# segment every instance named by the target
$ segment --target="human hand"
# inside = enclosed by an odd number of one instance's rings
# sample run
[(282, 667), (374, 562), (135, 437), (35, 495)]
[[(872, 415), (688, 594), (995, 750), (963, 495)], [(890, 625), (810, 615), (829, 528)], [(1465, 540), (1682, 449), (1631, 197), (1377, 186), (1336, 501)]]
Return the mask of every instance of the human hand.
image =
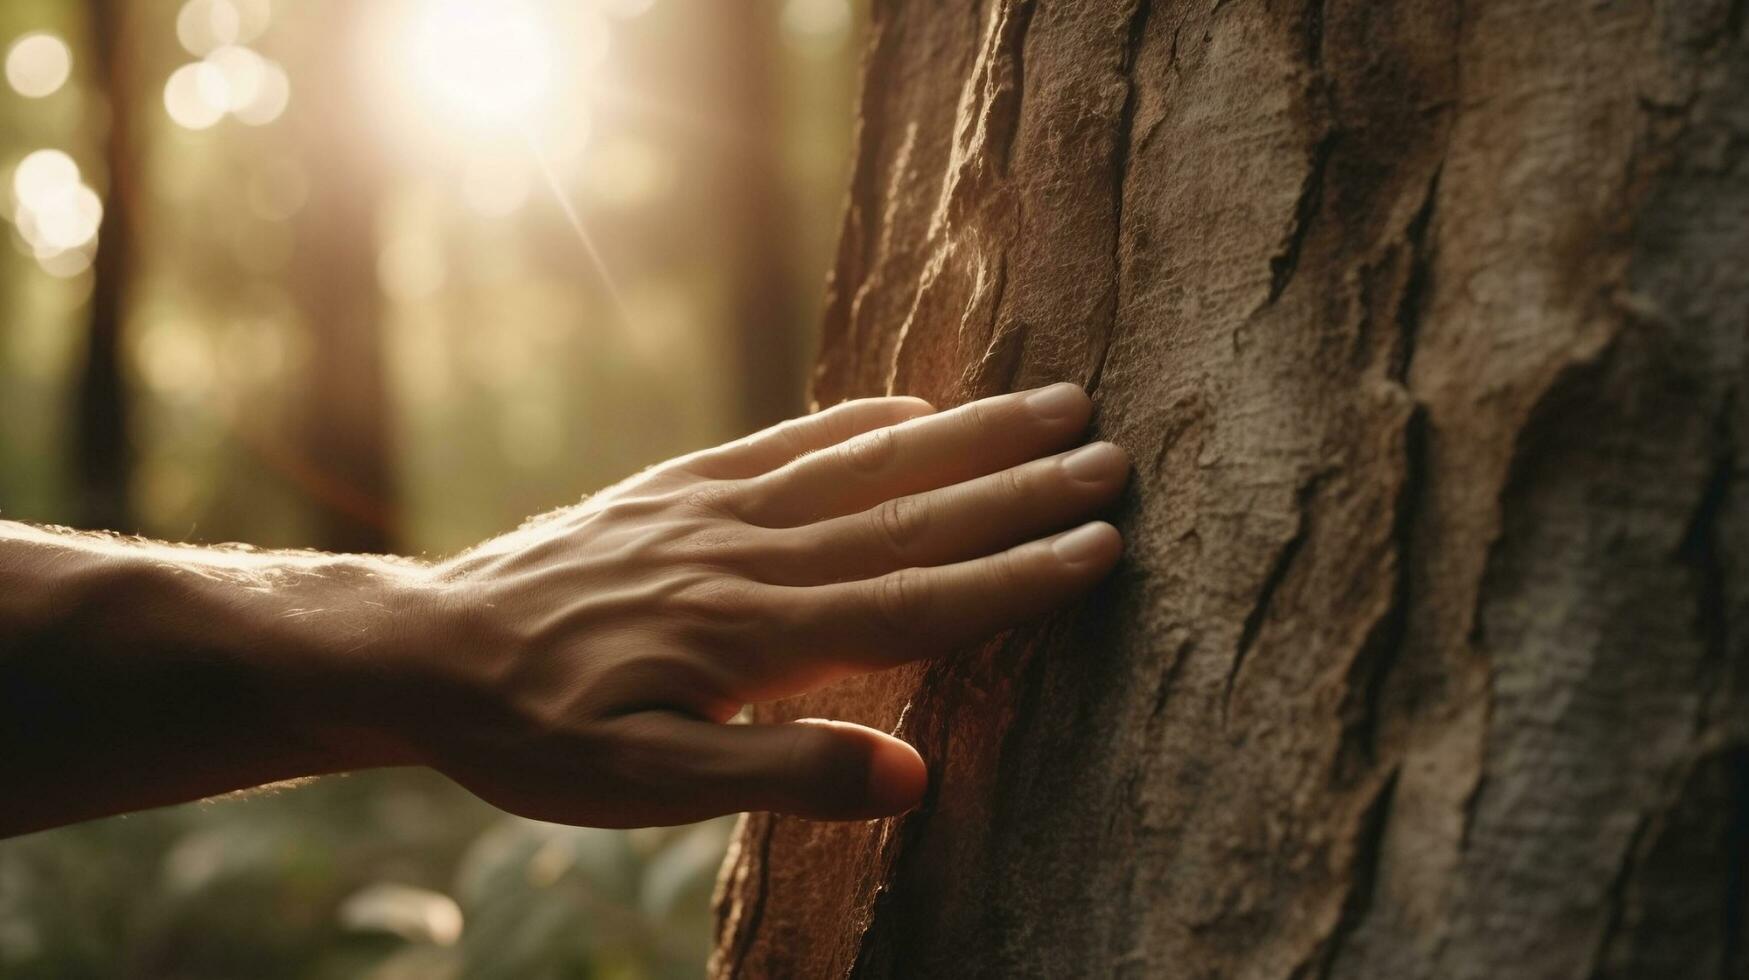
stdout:
[(1108, 574), (1122, 551), (1118, 532), (1106, 522), (1079, 523), (1120, 494), (1130, 467), (1122, 450), (1103, 441), (1078, 448), (1093, 408), (1079, 387), (1065, 384), (983, 400), (939, 413), (917, 398), (893, 397), (853, 401), (648, 470), (578, 505), (546, 516), (436, 567), (419, 620), (437, 627), (402, 653), (402, 688), (423, 692), (402, 733), (408, 752), (503, 809), (544, 820), (601, 826), (673, 824), (741, 810), (772, 810), (825, 819), (861, 819), (902, 812), (920, 801), (928, 779), (924, 763), (911, 746), (875, 729), (822, 719), (778, 725), (727, 724), (746, 703), (792, 696), (846, 676), (949, 652), (1066, 604)]

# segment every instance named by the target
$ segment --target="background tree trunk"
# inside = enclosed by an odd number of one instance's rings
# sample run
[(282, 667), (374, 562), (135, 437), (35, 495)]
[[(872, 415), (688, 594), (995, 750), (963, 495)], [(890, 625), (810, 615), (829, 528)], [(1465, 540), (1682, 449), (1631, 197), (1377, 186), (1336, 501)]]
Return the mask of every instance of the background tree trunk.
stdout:
[(775, 3), (712, 4), (708, 22), (719, 56), (716, 68), (716, 91), (730, 134), (719, 147), (718, 175), (729, 240), (724, 247), (731, 268), (729, 303), (732, 333), (729, 343), (732, 370), (740, 391), (740, 429), (752, 432), (794, 416), (803, 409), (805, 369), (794, 245), (795, 234), (785, 187), (784, 124), (780, 84), (782, 68)]
[(947, 662), (892, 672), (758, 711), (764, 720), (826, 714), (895, 729), (920, 747), (935, 776), (926, 806), (901, 820), (839, 825), (753, 815), (744, 821), (722, 879), (716, 976), (1597, 977), (1749, 976), (1749, 766), (1745, 348), (1749, 309), (1749, 58), (1743, 2), (1110, 2), (892, 0), (877, 7), (867, 48), (858, 154), (814, 390), (820, 404), (891, 389), (951, 402), (1065, 378), (1095, 391), (1098, 435), (1127, 447), (1138, 471), (1118, 514), (1129, 556), (1111, 583), (1079, 610)]
[(136, 46), (132, 4), (108, 0), (88, 0), (86, 7), (93, 43), (93, 74), (110, 110), (104, 148), (108, 185), (94, 263), (89, 322), (75, 393), (73, 458), (78, 490), (76, 517), (83, 527), (128, 532), (137, 531), (128, 494), (134, 455), (130, 434), (130, 398), (122, 366), (124, 303), (135, 267), (135, 181), (140, 169), (134, 113), (138, 84), (132, 69)]
[(281, 465), (310, 500), (314, 513), (313, 546), (327, 550), (377, 553), (393, 551), (398, 539), (399, 510), (382, 329), (383, 304), (378, 277), (377, 207), (385, 179), (381, 137), (371, 129), (356, 73), (366, 61), (362, 28), (368, 4), (328, 3), (332, 38), (325, 58), (300, 77), (300, 89), (288, 110), (313, 176), (309, 199), (300, 213), (293, 276), (296, 297), (310, 341), (301, 402), (302, 418), (286, 461)]

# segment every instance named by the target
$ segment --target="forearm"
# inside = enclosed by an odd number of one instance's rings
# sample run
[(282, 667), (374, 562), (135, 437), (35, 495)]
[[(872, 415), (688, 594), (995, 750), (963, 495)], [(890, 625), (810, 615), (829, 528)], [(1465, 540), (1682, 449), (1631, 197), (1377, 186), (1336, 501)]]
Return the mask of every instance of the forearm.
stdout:
[(369, 723), (372, 680), (388, 668), (368, 661), (386, 649), (398, 624), (397, 598), (416, 589), (418, 570), (381, 559), (330, 555), (197, 549), (49, 531), (0, 522), (0, 836), (308, 775), (403, 762), (400, 748)]

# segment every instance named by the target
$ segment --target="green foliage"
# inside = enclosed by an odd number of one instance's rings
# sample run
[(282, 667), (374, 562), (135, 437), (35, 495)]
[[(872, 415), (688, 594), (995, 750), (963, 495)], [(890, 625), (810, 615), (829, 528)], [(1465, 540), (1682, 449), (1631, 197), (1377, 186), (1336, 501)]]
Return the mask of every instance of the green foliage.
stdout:
[(0, 846), (0, 975), (28, 980), (119, 976), (300, 978), (305, 977), (674, 978), (696, 976), (704, 960), (708, 899), (730, 822), (630, 833), (557, 826), (503, 816), (427, 772), (386, 770), (46, 832)]

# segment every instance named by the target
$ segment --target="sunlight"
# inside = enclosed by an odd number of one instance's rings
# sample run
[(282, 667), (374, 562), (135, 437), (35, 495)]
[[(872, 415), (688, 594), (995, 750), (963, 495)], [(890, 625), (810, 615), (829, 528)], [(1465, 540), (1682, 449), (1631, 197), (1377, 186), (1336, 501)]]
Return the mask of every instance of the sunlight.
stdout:
[(554, 58), (549, 41), (552, 29), (530, 5), (512, 0), (489, 3), (480, 0), (439, 0), (416, 8), (414, 27), (405, 34), (402, 65), (436, 113), (476, 126), (513, 127), (531, 122), (550, 92)]

